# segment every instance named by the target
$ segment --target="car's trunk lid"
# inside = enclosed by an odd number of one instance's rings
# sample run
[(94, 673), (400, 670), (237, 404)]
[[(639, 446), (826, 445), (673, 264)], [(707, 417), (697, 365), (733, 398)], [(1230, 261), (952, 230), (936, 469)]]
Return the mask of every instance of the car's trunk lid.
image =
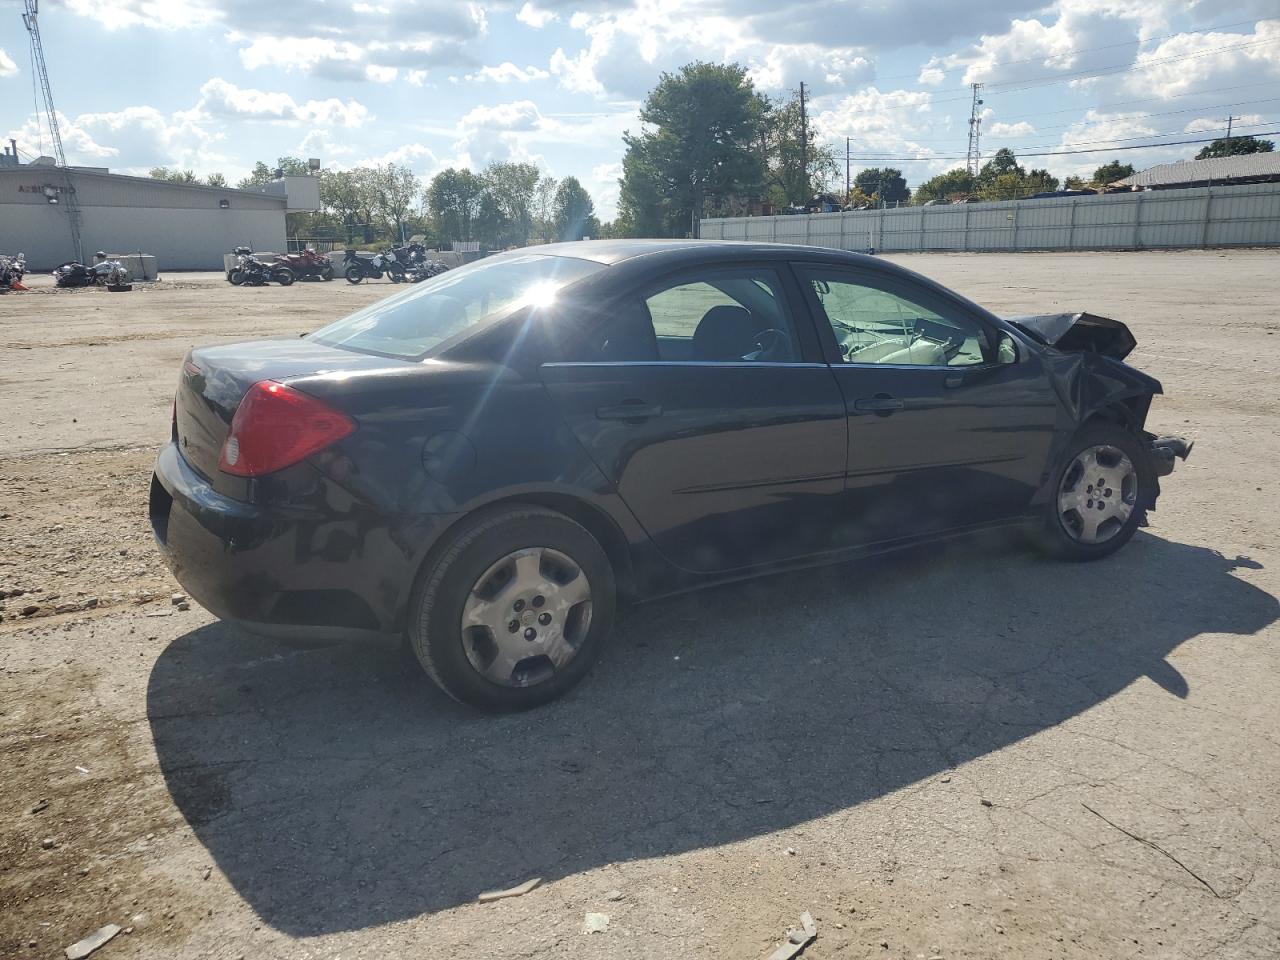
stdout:
[(183, 456), (197, 471), (210, 478), (218, 477), (219, 457), (233, 417), (244, 395), (253, 384), (263, 380), (287, 381), (293, 378), (338, 370), (349, 372), (403, 365), (402, 361), (348, 351), (303, 339), (281, 339), (256, 341), (195, 349), (185, 357), (175, 402), (175, 439)]
[(1059, 350), (1066, 352), (1091, 352), (1122, 361), (1136, 346), (1136, 341), (1126, 325), (1118, 321), (1084, 312), (1019, 316), (1006, 318), (1012, 323)]

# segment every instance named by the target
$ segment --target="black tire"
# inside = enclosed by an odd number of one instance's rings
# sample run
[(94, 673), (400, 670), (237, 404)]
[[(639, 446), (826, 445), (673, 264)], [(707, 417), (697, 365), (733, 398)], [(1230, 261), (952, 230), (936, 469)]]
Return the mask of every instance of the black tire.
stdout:
[[(1052, 478), (1050, 501), (1046, 506), (1042, 522), (1035, 531), (1035, 540), (1038, 547), (1049, 556), (1066, 561), (1084, 561), (1100, 559), (1114, 553), (1130, 540), (1145, 518), (1145, 506), (1151, 503), (1156, 479), (1147, 450), (1139, 438), (1119, 425), (1099, 423), (1089, 425), (1080, 430), (1065, 449)], [(1090, 543), (1077, 538), (1059, 509), (1059, 494), (1064, 477), (1071, 468), (1077, 455), (1090, 448), (1102, 445), (1112, 447), (1122, 452), (1132, 464), (1136, 478), (1133, 508), (1124, 523), (1104, 540)]]
[(392, 283), (400, 283), (405, 282), (406, 276), (403, 270), (398, 268), (389, 268), (387, 272), (388, 278)]
[(332, 281), (335, 276), (334, 267), (330, 264), (322, 267), (320, 274), (320, 279), (323, 281)]
[(293, 284), (296, 278), (293, 272), (288, 268), (281, 267), (272, 271), (271, 278), (281, 286), (289, 286)]
[(345, 279), (351, 284), (359, 284), (364, 277), (363, 271), (359, 266), (353, 265), (346, 268), (344, 272)]
[(228, 274), (227, 280), (233, 285), (239, 286), (244, 284), (246, 279), (245, 271), (238, 269), (233, 269)]
[[(487, 712), (509, 712), (533, 708), (554, 700), (579, 683), (593, 665), (612, 629), (617, 599), (613, 569), (602, 547), (587, 530), (563, 514), (536, 506), (517, 506), (475, 516), (454, 532), (431, 564), (420, 575), (412, 597), (409, 612), (409, 642), (419, 662), (431, 678), (452, 698)], [(491, 566), (512, 552), (531, 547), (549, 548), (571, 559), (586, 577), (590, 588), (591, 606), (590, 623), (573, 659), (545, 680), (526, 686), (504, 686), (485, 677), (467, 656), (462, 626), (463, 607), (477, 582)]]

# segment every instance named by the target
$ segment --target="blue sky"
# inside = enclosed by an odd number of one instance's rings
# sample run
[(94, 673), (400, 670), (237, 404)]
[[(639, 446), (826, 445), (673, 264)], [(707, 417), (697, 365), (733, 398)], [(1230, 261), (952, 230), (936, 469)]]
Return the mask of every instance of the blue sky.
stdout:
[[(983, 154), (1006, 145), (1020, 153), (1075, 150), (1088, 152), (1025, 159), (1060, 176), (1089, 172), (1107, 159), (1123, 159), (1140, 167), (1191, 156), (1195, 145), (1111, 152), (1105, 148), (1215, 135), (1233, 114), (1238, 132), (1280, 130), (1280, 0), (1242, 0), (1233, 4), (1163, 0), (993, 0), (970, 6), (947, 0), (637, 0), (633, 2), (542, 0), (311, 0), (304, 4), (226, 0), (43, 0), (40, 21), (69, 160), (134, 174), (159, 164), (225, 174), (233, 182), (259, 160), (290, 153), (340, 167), (393, 161), (410, 165), (425, 178), (449, 165), (479, 168), (493, 160), (535, 161), (553, 176), (575, 175), (589, 188), (606, 220), (614, 214), (624, 130), (639, 130), (638, 104), (661, 73), (695, 59), (741, 62), (763, 92), (781, 97), (805, 81), (812, 89), (813, 135), (843, 155), (846, 135), (857, 158), (852, 167), (898, 165), (912, 184), (964, 162), (971, 82), (984, 82)], [(0, 126), (28, 155), (52, 151), (32, 108), (32, 80), (20, 2), (0, 0)]]

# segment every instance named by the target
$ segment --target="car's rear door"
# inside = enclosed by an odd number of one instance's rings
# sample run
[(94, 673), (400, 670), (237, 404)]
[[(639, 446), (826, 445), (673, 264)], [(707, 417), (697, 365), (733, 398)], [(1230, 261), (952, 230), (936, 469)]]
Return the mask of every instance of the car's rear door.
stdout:
[(848, 419), (848, 511), (857, 542), (873, 543), (997, 521), (1024, 513), (1044, 477), (1057, 411), (1057, 399), (1037, 358), (959, 299), (898, 274), (867, 268), (798, 264), (796, 270), (844, 398)]
[(793, 275), (766, 263), (688, 269), (645, 284), (602, 309), (596, 326), (564, 360), (543, 365), (541, 375), (563, 418), (666, 557), (679, 567), (698, 572), (722, 572), (826, 550), (843, 490), (847, 446), (845, 405), (830, 368), (822, 361), (816, 335)]

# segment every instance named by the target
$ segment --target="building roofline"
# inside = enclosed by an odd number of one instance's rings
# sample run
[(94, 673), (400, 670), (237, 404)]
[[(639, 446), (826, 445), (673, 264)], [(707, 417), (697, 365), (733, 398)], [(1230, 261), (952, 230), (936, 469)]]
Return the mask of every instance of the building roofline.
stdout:
[[(35, 170), (65, 169), (75, 176), (114, 180), (127, 180), (154, 186), (197, 190), (220, 194), (229, 194), (271, 199), (285, 205), (288, 201), (286, 195), (229, 187), (214, 187), (202, 184), (174, 182), (157, 178), (111, 173), (104, 173), (80, 169), (74, 166), (67, 168), (34, 165)], [(0, 173), (26, 172), (34, 168), (32, 164), (26, 164), (17, 166), (0, 166)]]

